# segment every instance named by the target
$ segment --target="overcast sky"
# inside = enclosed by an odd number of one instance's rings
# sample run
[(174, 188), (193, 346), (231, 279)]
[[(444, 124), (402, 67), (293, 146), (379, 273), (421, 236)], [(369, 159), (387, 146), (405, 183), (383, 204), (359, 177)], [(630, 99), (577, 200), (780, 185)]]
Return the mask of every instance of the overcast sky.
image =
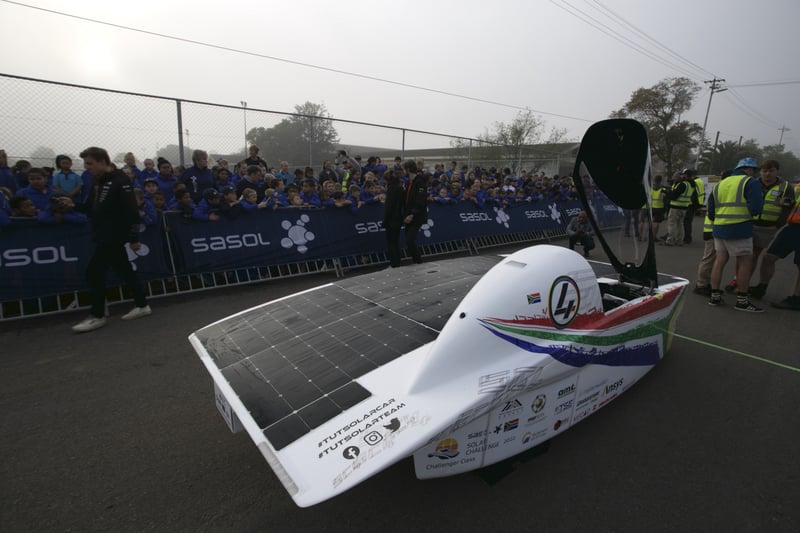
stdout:
[[(552, 127), (566, 128), (570, 137), (578, 140), (590, 123), (623, 106), (637, 87), (648, 87), (667, 77), (686, 76), (700, 83), (715, 76), (726, 79), (731, 89), (714, 95), (706, 133), (712, 141), (718, 130), (722, 141), (755, 138), (762, 145), (778, 143), (782, 126), (792, 129), (782, 137), (787, 149), (800, 155), (800, 83), (773, 83), (800, 80), (800, 48), (797, 38), (800, 4), (797, 0), (673, 0), (667, 3), (638, 0), (544, 0), (312, 1), (308, 0), (260, 1), (140, 0), (133, 2), (82, 0), (22, 0), (24, 4), (176, 37), (269, 56), (273, 59), (226, 51), (51, 13), (0, 0), (0, 73), (232, 105), (246, 101), (249, 108), (289, 111), (305, 101), (324, 103), (333, 117), (473, 137), (498, 121), (510, 122), (521, 108), (532, 108)], [(709, 94), (705, 84), (687, 118), (702, 125)], [(618, 40), (632, 40), (645, 54)]]

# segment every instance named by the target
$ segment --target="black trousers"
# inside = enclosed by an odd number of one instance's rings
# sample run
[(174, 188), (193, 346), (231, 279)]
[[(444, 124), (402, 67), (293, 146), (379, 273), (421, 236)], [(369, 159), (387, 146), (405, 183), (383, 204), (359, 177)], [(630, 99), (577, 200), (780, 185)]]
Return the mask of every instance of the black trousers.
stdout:
[(91, 313), (94, 317), (101, 318), (105, 316), (106, 288), (106, 271), (111, 268), (132, 293), (136, 307), (142, 307), (147, 305), (144, 289), (137, 278), (128, 259), (124, 244), (120, 243), (112, 244), (96, 244), (94, 251), (87, 268), (87, 277), (91, 295)]
[(421, 263), (422, 261), (421, 253), (416, 244), (417, 237), (422, 224), (423, 223), (416, 223), (412, 221), (412, 223), (405, 226), (405, 234), (408, 253), (411, 256), (414, 263)]
[(387, 253), (391, 267), (396, 267), (400, 266), (401, 262), (400, 244), (399, 243), (401, 228), (397, 227), (398, 228), (386, 228), (387, 248)]

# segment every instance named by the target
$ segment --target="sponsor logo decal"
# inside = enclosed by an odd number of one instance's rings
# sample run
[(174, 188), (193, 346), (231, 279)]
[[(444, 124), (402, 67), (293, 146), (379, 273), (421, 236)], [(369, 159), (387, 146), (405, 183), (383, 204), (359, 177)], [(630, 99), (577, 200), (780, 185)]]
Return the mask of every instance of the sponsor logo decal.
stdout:
[(569, 419), (570, 418), (563, 418), (565, 419), (560, 419), (555, 422), (553, 427), (554, 431), (558, 431), (562, 426), (568, 423)]
[(304, 213), (294, 224), (288, 220), (282, 221), (281, 226), (287, 232), (287, 236), (281, 240), (281, 247), (288, 248), (296, 247), (297, 252), (304, 253), (308, 251), (308, 247), (306, 246), (309, 242), (314, 240), (315, 235), (305, 227), (310, 221), (310, 217)]
[(568, 401), (563, 403), (556, 406), (554, 413), (557, 414), (567, 410), (571, 409), (574, 403), (574, 400), (570, 400)]
[(533, 412), (538, 413), (542, 411), (546, 404), (547, 398), (546, 394), (538, 394), (535, 398), (531, 406)]
[(44, 265), (60, 262), (74, 262), (78, 261), (78, 257), (69, 256), (65, 245), (57, 246), (47, 246), (31, 248), (22, 248), (8, 249), (3, 251), (0, 257), (0, 266), (7, 268), (16, 267), (23, 267), (32, 264)]
[(509, 215), (501, 208), (493, 207), (493, 209), (496, 215), (495, 220), (496, 224), (502, 225), (506, 228), (509, 228), (509, 224), (508, 224), (511, 219)]
[(251, 248), (261, 246), (269, 246), (270, 242), (260, 233), (248, 233), (246, 234), (235, 234), (224, 236), (200, 237), (191, 239), (190, 243), (194, 254), (205, 253), (211, 251), (217, 251), (232, 250), (242, 248)]
[(382, 221), (372, 221), (368, 222), (363, 222), (355, 224), (354, 228), (357, 234), (361, 234), (376, 233), (385, 231), (382, 225)]
[(506, 432), (511, 431), (517, 429), (517, 428), (519, 424), (519, 419), (517, 418), (512, 420), (511, 420), (504, 423), (503, 428), (503, 432)]
[(445, 460), (451, 459), (459, 455), (457, 439), (452, 438), (447, 438), (440, 441), (437, 445), (434, 452), (428, 454), (428, 458), (438, 457), (438, 459)]
[(537, 292), (527, 295), (527, 301), (529, 305), (532, 304), (540, 303), (541, 301), (541, 293)]
[(548, 312), (553, 323), (557, 328), (565, 328), (574, 320), (577, 315), (580, 304), (580, 293), (576, 282), (571, 278), (567, 276), (560, 276), (554, 281), (550, 291)]
[(576, 389), (576, 388), (575, 384), (572, 384), (568, 386), (559, 390), (558, 393), (558, 399), (561, 399), (574, 393)]

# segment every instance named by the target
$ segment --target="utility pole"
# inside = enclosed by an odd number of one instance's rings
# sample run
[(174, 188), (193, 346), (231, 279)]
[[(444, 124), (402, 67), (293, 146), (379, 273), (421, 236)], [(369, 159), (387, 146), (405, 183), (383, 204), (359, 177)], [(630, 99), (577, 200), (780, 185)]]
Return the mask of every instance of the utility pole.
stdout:
[(714, 94), (720, 92), (726, 91), (728, 89), (721, 86), (722, 82), (727, 81), (724, 79), (719, 79), (715, 77), (711, 80), (703, 81), (710, 86), (710, 91), (708, 104), (701, 135), (700, 143), (697, 150), (697, 156), (694, 167), (697, 169), (705, 138), (705, 133), (712, 100)]
[(783, 146), (782, 140), (783, 138), (784, 133), (788, 131), (791, 131), (791, 129), (786, 127), (784, 124), (782, 127), (778, 129), (781, 132), (779, 141), (778, 145)]

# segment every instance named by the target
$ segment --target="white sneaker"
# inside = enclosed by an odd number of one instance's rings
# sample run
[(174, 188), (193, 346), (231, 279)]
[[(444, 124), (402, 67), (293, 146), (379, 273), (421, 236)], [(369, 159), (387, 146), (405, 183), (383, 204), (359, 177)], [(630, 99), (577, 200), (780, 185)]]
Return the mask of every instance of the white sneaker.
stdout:
[(128, 313), (121, 317), (122, 320), (132, 320), (153, 314), (149, 305), (145, 305), (144, 307), (136, 307)]
[(103, 327), (106, 323), (106, 319), (103, 317), (99, 318), (92, 316), (90, 316), (85, 319), (72, 327), (72, 330), (77, 333), (87, 332)]

